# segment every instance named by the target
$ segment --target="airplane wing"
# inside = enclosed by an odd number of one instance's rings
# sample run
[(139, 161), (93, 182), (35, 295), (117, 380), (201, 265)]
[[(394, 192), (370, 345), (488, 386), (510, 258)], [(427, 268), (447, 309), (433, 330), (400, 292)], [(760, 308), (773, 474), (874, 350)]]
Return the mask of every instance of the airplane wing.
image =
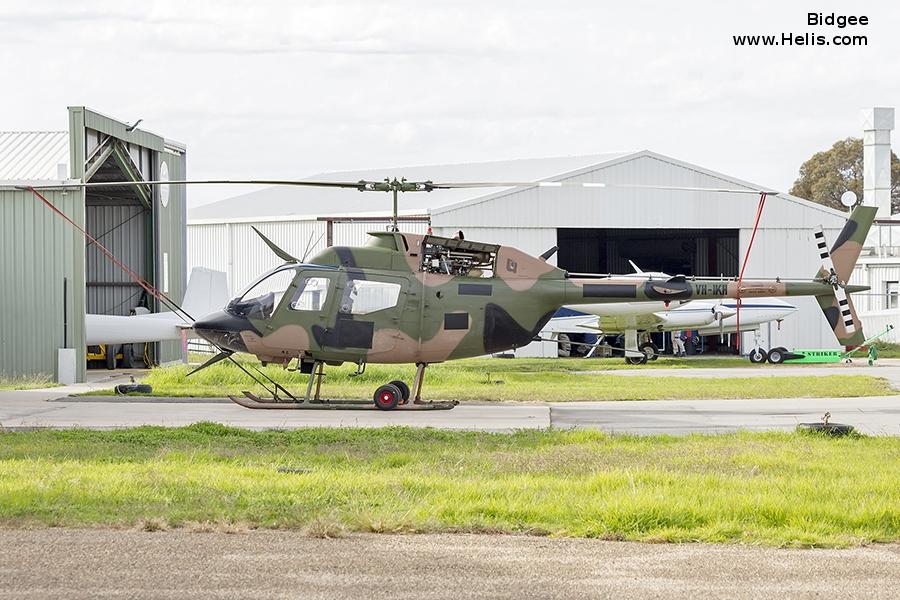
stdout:
[(543, 329), (543, 333), (569, 333), (582, 334), (594, 332), (597, 324), (597, 317), (593, 315), (581, 315), (579, 316), (555, 317), (551, 319)]
[(627, 329), (650, 330), (655, 330), (660, 321), (653, 313), (637, 315), (612, 315), (600, 317), (583, 314), (555, 317), (549, 321), (542, 331), (546, 333), (564, 333), (585, 334), (602, 332), (607, 333), (618, 333)]

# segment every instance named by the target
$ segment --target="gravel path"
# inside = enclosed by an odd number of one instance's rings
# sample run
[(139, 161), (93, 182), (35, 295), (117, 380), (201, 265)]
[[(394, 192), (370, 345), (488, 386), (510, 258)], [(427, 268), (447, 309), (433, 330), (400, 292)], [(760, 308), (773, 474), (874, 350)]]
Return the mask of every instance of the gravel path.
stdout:
[(786, 598), (896, 598), (900, 585), (900, 545), (886, 545), (840, 550), (787, 550), (744, 546), (643, 544), (589, 540), (481, 535), (356, 535), (335, 539), (317, 539), (290, 532), (194, 533), (182, 530), (152, 533), (130, 530), (40, 529), (0, 529), (0, 598), (34, 599), (141, 598), (293, 598), (325, 599), (364, 598), (454, 599), (477, 598)]

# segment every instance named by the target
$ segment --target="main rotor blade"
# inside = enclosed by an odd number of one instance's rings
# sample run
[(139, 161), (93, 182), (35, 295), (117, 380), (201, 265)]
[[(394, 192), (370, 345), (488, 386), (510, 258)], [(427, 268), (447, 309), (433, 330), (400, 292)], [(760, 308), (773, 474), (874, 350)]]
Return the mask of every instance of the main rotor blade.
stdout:
[(384, 182), (364, 181), (349, 182), (345, 181), (293, 180), (276, 180), (254, 179), (240, 180), (211, 179), (207, 180), (154, 180), (132, 181), (77, 182), (48, 185), (20, 186), (26, 189), (44, 190), (50, 189), (97, 188), (150, 185), (272, 185), (314, 187), (341, 188), (357, 189), (363, 191), (377, 185), (384, 185)]
[(780, 192), (770, 190), (702, 187), (641, 184), (628, 184), (593, 182), (547, 181), (532, 181), (528, 182), (518, 181), (507, 181), (505, 182), (424, 182), (423, 185), (435, 189), (456, 189), (494, 187), (567, 187), (600, 188), (647, 189), (679, 191), (694, 191), (724, 193), (735, 193), (757, 195), (765, 193), (767, 195), (776, 195)]
[(688, 191), (760, 195), (758, 194), (776, 195), (780, 192), (770, 190), (680, 186), (591, 182), (549, 181), (505, 181), (483, 182), (445, 182), (393, 180), (361, 180), (353, 182), (347, 181), (249, 179), (245, 180), (211, 179), (207, 180), (163, 180), (100, 182), (77, 182), (47, 185), (20, 186), (24, 189), (46, 190), (80, 188), (100, 188), (149, 185), (259, 185), (313, 187), (355, 189), (359, 191), (403, 192), (430, 191), (438, 189), (448, 189), (520, 187), (570, 187), (624, 189), (643, 189), (673, 191)]

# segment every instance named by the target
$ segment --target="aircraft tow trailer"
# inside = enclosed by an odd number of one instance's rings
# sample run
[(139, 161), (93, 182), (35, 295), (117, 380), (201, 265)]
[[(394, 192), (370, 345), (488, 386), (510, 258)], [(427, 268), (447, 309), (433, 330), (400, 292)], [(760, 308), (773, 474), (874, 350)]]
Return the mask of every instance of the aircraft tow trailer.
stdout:
[[(381, 386), (375, 392), (372, 400), (334, 399), (320, 398), (321, 386), (324, 375), (324, 361), (314, 361), (310, 372), (306, 392), (303, 398), (297, 398), (282, 386), (257, 369), (254, 369), (272, 384), (273, 390), (236, 362), (248, 375), (272, 394), (272, 399), (262, 398), (248, 391), (242, 391), (244, 397), (229, 396), (230, 400), (243, 407), (251, 409), (288, 410), (398, 410), (409, 411), (450, 410), (457, 405), (459, 401), (422, 401), (420, 396), (426, 364), (418, 363), (413, 388), (415, 395), (411, 400), (410, 389), (405, 382), (397, 380)], [(288, 398), (283, 398), (278, 394), (279, 390)]]
[(825, 349), (798, 349), (790, 351), (782, 347), (775, 348), (770, 351), (768, 359), (771, 364), (828, 364), (841, 363), (848, 364), (852, 363), (852, 356), (866, 347), (868, 365), (872, 366), (877, 359), (877, 352), (872, 343), (891, 332), (895, 326), (889, 324), (883, 331), (865, 340), (858, 346), (848, 351)]

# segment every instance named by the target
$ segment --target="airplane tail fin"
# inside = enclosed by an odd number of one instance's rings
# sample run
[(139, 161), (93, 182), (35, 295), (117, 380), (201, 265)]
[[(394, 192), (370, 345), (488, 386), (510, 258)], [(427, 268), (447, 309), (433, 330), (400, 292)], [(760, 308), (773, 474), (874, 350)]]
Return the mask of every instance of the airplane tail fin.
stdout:
[(855, 208), (829, 252), (821, 228), (816, 229), (816, 238), (822, 264), (816, 276), (819, 279), (824, 279), (832, 283), (834, 293), (817, 296), (817, 300), (838, 341), (843, 345), (860, 345), (865, 339), (862, 327), (847, 289), (851, 287), (846, 285), (851, 276), (877, 212), (877, 207), (859, 205)]
[(221, 309), (229, 302), (226, 273), (201, 267), (195, 267), (191, 273), (185, 293), (182, 305), (185, 311), (195, 319), (199, 319), (204, 316)]

